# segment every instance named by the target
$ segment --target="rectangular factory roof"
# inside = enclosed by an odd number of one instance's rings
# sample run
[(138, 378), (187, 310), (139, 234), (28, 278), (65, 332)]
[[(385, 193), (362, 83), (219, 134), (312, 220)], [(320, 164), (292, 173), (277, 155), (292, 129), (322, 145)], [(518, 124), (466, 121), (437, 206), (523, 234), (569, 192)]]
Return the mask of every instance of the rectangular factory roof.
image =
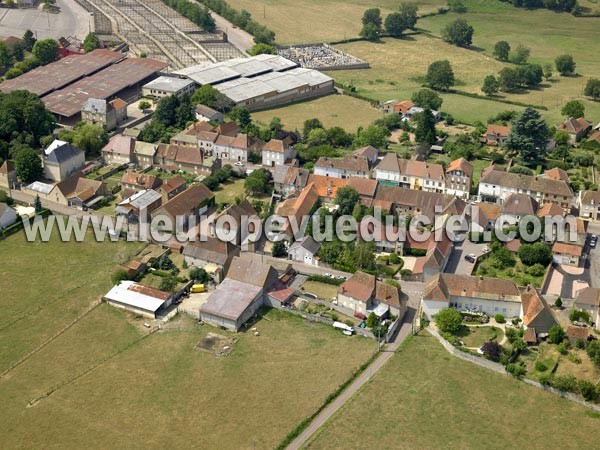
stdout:
[(48, 109), (54, 113), (66, 117), (70, 117), (80, 112), (86, 102), (90, 98), (108, 99), (121, 91), (142, 81), (157, 72), (167, 67), (168, 63), (147, 58), (131, 58), (107, 68), (91, 76), (87, 77), (60, 90), (52, 93), (42, 98)]
[(143, 86), (143, 87), (147, 89), (152, 89), (164, 91), (172, 93), (176, 93), (192, 84), (195, 84), (193, 80), (172, 77), (166, 76), (161, 76)]
[(88, 76), (98, 71), (118, 62), (126, 57), (124, 54), (103, 49), (97, 49), (82, 55), (71, 55), (49, 64), (39, 67), (11, 80), (7, 80), (0, 84), (0, 90), (4, 92), (8, 92), (16, 90), (27, 90), (37, 95), (42, 96), (68, 85), (83, 77)]

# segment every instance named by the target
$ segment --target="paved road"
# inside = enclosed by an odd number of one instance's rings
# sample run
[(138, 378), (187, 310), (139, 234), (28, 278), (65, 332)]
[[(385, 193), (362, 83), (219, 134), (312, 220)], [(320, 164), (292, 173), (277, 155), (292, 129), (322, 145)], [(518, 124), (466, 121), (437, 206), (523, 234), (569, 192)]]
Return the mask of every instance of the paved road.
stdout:
[(299, 449), (315, 434), (317, 430), (339, 410), (365, 383), (369, 381), (372, 375), (382, 368), (389, 359), (393, 356), (400, 345), (412, 331), (412, 321), (416, 311), (410, 308), (406, 316), (405, 321), (393, 340), (388, 345), (386, 351), (380, 353), (373, 363), (360, 375), (354, 381), (347, 389), (343, 392), (314, 419), (311, 423), (287, 448), (287, 450), (295, 450)]
[(464, 242), (458, 243), (453, 249), (444, 272), (449, 273), (453, 273), (463, 275), (471, 275), (474, 265), (464, 259), (464, 256), (472, 253), (478, 256), (482, 254), (482, 249), (489, 244), (478, 244), (465, 240)]
[(245, 54), (249, 51), (254, 44), (254, 39), (252, 35), (234, 25), (221, 16), (212, 11), (210, 12), (218, 28), (227, 33), (228, 41)]
[[(589, 277), (591, 282), (591, 286), (596, 288), (600, 288), (600, 246), (598, 246), (594, 249), (590, 249), (590, 251), (587, 263), (589, 264)], [(590, 221), (588, 225), (588, 230), (587, 230), (590, 235), (593, 234), (600, 236), (600, 221)]]

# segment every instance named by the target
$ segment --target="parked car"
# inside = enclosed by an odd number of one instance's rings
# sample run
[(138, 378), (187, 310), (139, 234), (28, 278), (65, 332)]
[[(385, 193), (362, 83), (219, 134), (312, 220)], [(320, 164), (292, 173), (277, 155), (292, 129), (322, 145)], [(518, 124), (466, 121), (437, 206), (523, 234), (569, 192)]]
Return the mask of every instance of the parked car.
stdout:
[(597, 237), (596, 235), (592, 235), (590, 239), (590, 246), (591, 248), (595, 248), (597, 244)]
[(484, 247), (482, 250), (483, 253), (486, 254), (490, 252), (490, 249), (488, 247)]
[(244, 164), (245, 163), (238, 161), (234, 163), (234, 166), (241, 167), (245, 166), (244, 165)]
[(464, 259), (467, 261), (471, 263), (475, 263), (476, 259), (476, 255), (474, 254), (467, 254)]

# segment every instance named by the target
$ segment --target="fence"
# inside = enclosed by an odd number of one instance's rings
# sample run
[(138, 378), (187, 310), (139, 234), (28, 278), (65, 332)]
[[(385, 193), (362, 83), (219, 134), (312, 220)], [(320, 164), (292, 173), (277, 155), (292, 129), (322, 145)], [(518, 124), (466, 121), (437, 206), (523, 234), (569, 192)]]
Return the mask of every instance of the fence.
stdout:
[[(432, 336), (436, 337), (448, 352), (462, 360), (475, 364), (503, 375), (509, 375), (501, 364), (496, 363), (487, 359), (481, 358), (475, 356), (459, 350), (447, 341), (434, 329), (430, 327), (426, 329)], [(522, 381), (530, 385), (544, 390), (576, 403), (594, 410), (600, 413), (600, 405), (593, 404), (574, 394), (567, 392), (563, 392), (555, 388), (549, 386), (545, 386), (534, 380), (527, 378), (523, 378)]]

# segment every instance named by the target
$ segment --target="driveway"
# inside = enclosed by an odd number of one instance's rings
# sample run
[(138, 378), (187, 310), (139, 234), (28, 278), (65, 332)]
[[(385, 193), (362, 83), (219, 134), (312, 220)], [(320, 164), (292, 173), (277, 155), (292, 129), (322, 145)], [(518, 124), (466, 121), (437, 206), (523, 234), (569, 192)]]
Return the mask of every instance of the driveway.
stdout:
[[(589, 253), (586, 262), (586, 268), (588, 268), (591, 285), (596, 288), (600, 288), (600, 245), (593, 249), (589, 249), (588, 245)], [(600, 222), (596, 221), (590, 221), (588, 227), (588, 232), (590, 235), (593, 234), (600, 236)]]
[(245, 31), (234, 25), (221, 16), (212, 11), (210, 12), (218, 28), (225, 32), (228, 37), (228, 41), (241, 51), (246, 54), (251, 49), (255, 42), (253, 36)]
[(485, 243), (481, 244), (475, 243), (466, 240), (461, 243), (458, 243), (453, 249), (448, 262), (444, 271), (446, 273), (453, 273), (463, 275), (471, 275), (475, 265), (465, 260), (464, 257), (469, 254), (474, 254), (479, 257), (479, 256), (483, 255), (483, 248), (490, 244)]
[(582, 267), (578, 268), (560, 265), (556, 265), (551, 268), (551, 272), (548, 276), (550, 277), (545, 290), (544, 295), (556, 297), (560, 296), (563, 299), (571, 299), (575, 298), (577, 291), (589, 286), (592, 284), (592, 280), (590, 271)]

